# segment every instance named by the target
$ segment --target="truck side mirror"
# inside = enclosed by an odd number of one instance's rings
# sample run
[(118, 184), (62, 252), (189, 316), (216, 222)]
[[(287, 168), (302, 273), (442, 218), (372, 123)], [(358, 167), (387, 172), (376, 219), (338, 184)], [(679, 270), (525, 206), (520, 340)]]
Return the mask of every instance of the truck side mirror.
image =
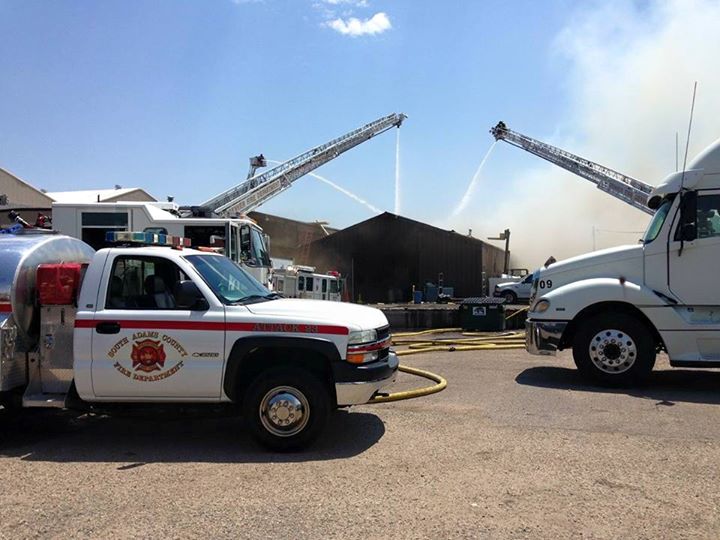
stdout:
[(680, 220), (678, 229), (675, 236), (675, 240), (686, 241), (694, 241), (697, 237), (697, 227), (696, 223), (697, 217), (697, 191), (685, 191), (680, 194), (681, 199), (680, 204)]
[(682, 235), (682, 240), (687, 241), (694, 241), (697, 237), (697, 229), (695, 223), (686, 223), (682, 225), (681, 237)]
[(681, 211), (681, 221), (682, 225), (696, 222), (697, 212), (697, 191), (686, 191), (681, 194), (680, 213)]
[(181, 280), (176, 283), (175, 292), (176, 307), (188, 309), (194, 311), (205, 311), (209, 309), (209, 303), (202, 294), (196, 284), (190, 280)]

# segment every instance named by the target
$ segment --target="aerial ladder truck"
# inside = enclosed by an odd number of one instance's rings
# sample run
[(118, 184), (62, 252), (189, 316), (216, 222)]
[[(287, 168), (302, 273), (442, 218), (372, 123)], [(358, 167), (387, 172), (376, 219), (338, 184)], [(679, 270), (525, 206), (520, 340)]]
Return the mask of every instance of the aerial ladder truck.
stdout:
[(653, 189), (653, 186), (604, 166), (561, 149), (510, 129), (501, 121), (489, 131), (497, 141), (501, 140), (542, 158), (595, 184), (597, 188), (623, 201), (632, 206), (649, 214), (653, 214), (654, 210), (648, 207), (647, 203), (648, 197)]
[[(242, 215), (258, 207), (288, 188), (298, 179), (362, 143), (394, 127), (400, 127), (407, 115), (395, 113), (376, 120), (348, 133), (309, 150), (261, 174), (255, 174), (236, 186), (204, 202), (198, 210), (209, 217), (210, 215), (224, 217)], [(262, 154), (251, 159), (251, 174), (266, 162)]]
[(132, 230), (172, 235), (190, 239), (193, 247), (210, 246), (246, 267), (252, 275), (264, 284), (268, 284), (271, 265), (266, 239), (261, 228), (245, 215), (292, 185), (297, 179), (375, 136), (393, 127), (399, 127), (407, 116), (397, 113), (383, 117), (301, 154), (261, 174), (256, 174), (257, 169), (267, 166), (263, 154), (250, 158), (250, 172), (246, 180), (197, 206), (182, 207), (172, 202), (53, 203), (54, 228), (63, 233), (81, 239), (96, 249), (106, 247), (106, 233), (121, 230)]

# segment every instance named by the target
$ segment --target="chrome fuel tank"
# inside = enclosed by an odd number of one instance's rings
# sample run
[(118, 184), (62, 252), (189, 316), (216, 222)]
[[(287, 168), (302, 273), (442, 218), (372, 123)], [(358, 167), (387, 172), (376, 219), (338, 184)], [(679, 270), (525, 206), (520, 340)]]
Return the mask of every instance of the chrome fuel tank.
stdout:
[(81, 263), (89, 263), (94, 253), (92, 248), (80, 240), (51, 232), (30, 230), (15, 234), (0, 234), (0, 321), (3, 325), (15, 327), (16, 336), (14, 340), (15, 352), (28, 352), (36, 346), (39, 334), (40, 310), (37, 299), (36, 284), (36, 273), (38, 265), (48, 263), (74, 262)]

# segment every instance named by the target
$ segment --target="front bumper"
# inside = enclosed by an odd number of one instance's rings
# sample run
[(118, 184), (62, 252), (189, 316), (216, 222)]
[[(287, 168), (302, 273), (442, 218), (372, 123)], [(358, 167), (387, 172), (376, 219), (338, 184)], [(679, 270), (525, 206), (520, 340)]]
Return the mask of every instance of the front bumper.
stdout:
[(356, 380), (350, 381), (336, 382), (335, 387), (338, 406), (358, 405), (366, 403), (377, 393), (382, 389), (394, 383), (397, 377), (399, 361), (395, 353), (390, 351), (384, 360), (372, 364), (355, 366), (347, 364), (343, 367), (343, 379), (347, 378), (348, 369), (355, 370)]
[(526, 320), (526, 349), (530, 354), (539, 355), (555, 355), (559, 347), (563, 333), (568, 324), (568, 321), (536, 321)]

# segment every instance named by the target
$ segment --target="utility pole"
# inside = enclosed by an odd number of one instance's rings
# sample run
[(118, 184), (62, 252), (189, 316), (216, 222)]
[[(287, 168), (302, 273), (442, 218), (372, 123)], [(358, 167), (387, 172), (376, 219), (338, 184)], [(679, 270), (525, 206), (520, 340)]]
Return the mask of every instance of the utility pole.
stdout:
[(499, 233), (498, 237), (488, 237), (489, 240), (505, 240), (504, 270), (503, 273), (507, 275), (509, 272), (509, 257), (510, 229), (505, 229), (503, 232)]

